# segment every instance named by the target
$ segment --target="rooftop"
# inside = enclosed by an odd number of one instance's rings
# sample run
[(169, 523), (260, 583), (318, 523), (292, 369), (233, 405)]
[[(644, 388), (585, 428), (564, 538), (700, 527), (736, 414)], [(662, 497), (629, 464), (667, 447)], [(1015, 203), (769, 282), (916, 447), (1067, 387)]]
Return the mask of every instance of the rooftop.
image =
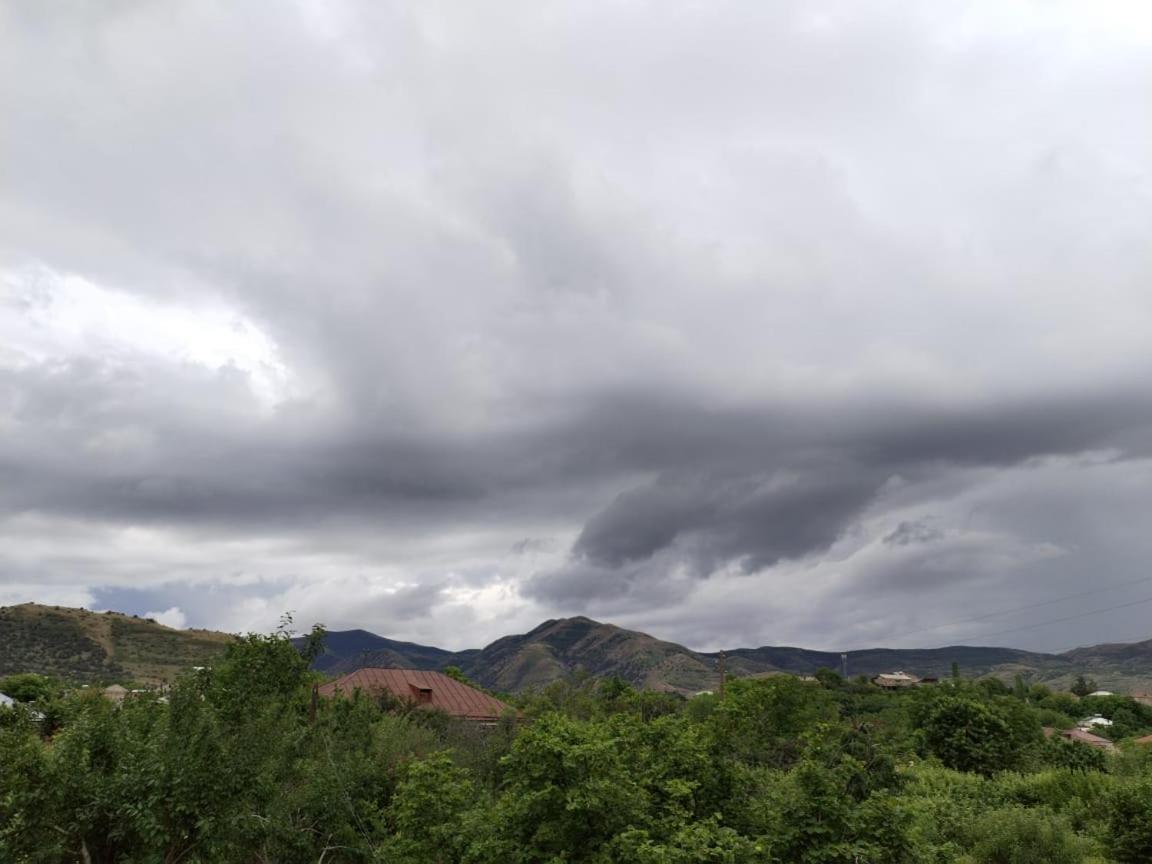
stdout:
[(495, 721), (511, 707), (494, 697), (439, 672), (390, 668), (367, 667), (356, 670), (320, 687), (318, 692), (324, 696), (351, 695), (356, 689), (375, 695), (387, 693), (404, 702), (443, 711), (449, 715), (470, 720)]

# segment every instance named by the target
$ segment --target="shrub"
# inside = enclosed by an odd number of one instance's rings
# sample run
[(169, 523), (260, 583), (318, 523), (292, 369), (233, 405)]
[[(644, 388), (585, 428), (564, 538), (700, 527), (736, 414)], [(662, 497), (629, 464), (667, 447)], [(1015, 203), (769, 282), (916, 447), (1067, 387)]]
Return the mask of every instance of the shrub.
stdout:
[(977, 823), (979, 835), (970, 852), (971, 860), (976, 864), (1080, 864), (1095, 851), (1092, 842), (1077, 835), (1065, 821), (1056, 815), (1041, 809), (1026, 809), (1019, 807), (1010, 807), (991, 812)]

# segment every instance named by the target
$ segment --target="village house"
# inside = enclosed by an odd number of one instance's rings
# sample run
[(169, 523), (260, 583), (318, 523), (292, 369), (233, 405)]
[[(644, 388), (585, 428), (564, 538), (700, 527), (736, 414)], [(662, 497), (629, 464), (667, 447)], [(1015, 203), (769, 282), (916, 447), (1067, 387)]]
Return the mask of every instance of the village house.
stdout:
[(1046, 737), (1050, 738), (1058, 734), (1062, 738), (1111, 753), (1116, 751), (1116, 745), (1110, 740), (1094, 734), (1082, 728), (1074, 728), (1058, 732), (1053, 727), (1044, 727), (1043, 732)]
[(318, 691), (321, 696), (330, 697), (350, 696), (357, 690), (375, 697), (386, 695), (410, 705), (441, 711), (453, 717), (483, 724), (494, 724), (506, 713), (514, 711), (510, 706), (484, 692), (439, 672), (390, 668), (369, 668), (359, 669), (321, 686)]
[(917, 677), (901, 671), (897, 672), (880, 674), (872, 678), (872, 683), (880, 687), (887, 689), (899, 689), (913, 687), (919, 684), (921, 680)]

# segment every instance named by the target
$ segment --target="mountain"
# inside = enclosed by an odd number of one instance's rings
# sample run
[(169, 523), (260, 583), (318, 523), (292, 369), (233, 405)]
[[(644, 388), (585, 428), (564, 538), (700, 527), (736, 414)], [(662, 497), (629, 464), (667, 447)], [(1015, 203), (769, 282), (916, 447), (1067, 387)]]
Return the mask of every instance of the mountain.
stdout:
[(715, 677), (714, 665), (683, 646), (659, 640), (649, 635), (580, 617), (545, 621), (527, 634), (503, 637), (480, 651), (463, 668), (470, 677), (489, 688), (504, 691), (515, 691), (542, 685), (580, 670), (597, 677), (618, 676), (638, 686), (691, 692), (708, 688)]
[(161, 625), (152, 620), (110, 612), (100, 612), (28, 603), (10, 607), (0, 607), (0, 675), (23, 672), (36, 672), (79, 682), (126, 681), (157, 683), (171, 680), (180, 672), (195, 665), (208, 665), (222, 654), (232, 635), (204, 630), (178, 630)]
[(450, 665), (460, 665), (480, 651), (453, 652), (438, 648), (388, 639), (361, 629), (331, 632), (326, 635), (323, 652), (313, 662), (313, 669), (334, 674), (348, 672), (360, 667), (371, 666), (439, 670)]
[[(504, 637), (479, 650), (450, 652), (411, 643), (391, 641), (360, 630), (329, 634), (326, 653), (315, 666), (326, 671), (347, 671), (379, 657), (379, 665), (435, 670), (451, 664), (460, 667), (468, 676), (489, 689), (512, 692), (538, 687), (578, 672), (597, 678), (618, 675), (636, 686), (689, 693), (717, 688), (719, 652), (700, 652), (635, 631), (581, 617), (546, 621), (528, 633)], [(992, 675), (1010, 683), (1018, 673), (1028, 680), (1067, 690), (1077, 674), (1089, 675), (1102, 687), (1123, 692), (1152, 691), (1152, 640), (1128, 645), (1101, 645), (1054, 655), (1000, 647), (957, 646), (929, 649), (870, 649), (848, 652), (848, 672), (852, 676), (903, 670), (925, 677), (949, 676), (954, 661), (966, 677)], [(821, 668), (841, 669), (841, 653), (782, 646), (731, 649), (725, 652), (727, 672), (733, 677), (812, 673)]]
[[(717, 688), (719, 652), (701, 652), (636, 631), (582, 617), (548, 620), (526, 634), (505, 636), (483, 648), (457, 651), (385, 638), (364, 630), (329, 631), (322, 654), (313, 662), (316, 669), (332, 676), (367, 665), (436, 670), (455, 665), (474, 681), (493, 690), (513, 692), (538, 687), (578, 673), (600, 678), (616, 675), (636, 686), (689, 693)], [(115, 613), (26, 604), (0, 608), (0, 675), (31, 670), (78, 681), (166, 681), (193, 665), (210, 665), (234, 636), (206, 630), (176, 630), (147, 619)], [(903, 670), (922, 676), (945, 677), (955, 661), (965, 677), (992, 675), (1009, 682), (1017, 675), (1066, 690), (1079, 673), (1093, 678), (1100, 687), (1121, 692), (1152, 692), (1152, 640), (1127, 644), (1101, 644), (1054, 655), (999, 647), (959, 646), (930, 649), (871, 649), (848, 652), (848, 672), (853, 676)], [(782, 673), (810, 674), (820, 668), (841, 669), (841, 654), (783, 646), (728, 649), (724, 663), (731, 677), (758, 676)]]

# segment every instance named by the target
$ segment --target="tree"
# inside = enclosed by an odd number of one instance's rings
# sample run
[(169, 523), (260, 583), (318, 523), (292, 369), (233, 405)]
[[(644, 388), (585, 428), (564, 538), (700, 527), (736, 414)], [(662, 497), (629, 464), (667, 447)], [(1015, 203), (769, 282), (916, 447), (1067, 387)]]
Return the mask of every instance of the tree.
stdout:
[(822, 667), (814, 673), (814, 677), (824, 688), (833, 690), (842, 688), (844, 681), (843, 677), (837, 671), (824, 667)]
[(839, 715), (833, 694), (814, 683), (801, 681), (788, 674), (761, 679), (740, 678), (729, 682), (725, 699), (720, 702), (710, 720), (719, 750), (732, 758), (756, 764), (786, 767), (797, 759), (802, 749), (801, 736), (824, 722), (833, 720)]
[(1034, 715), (1024, 706), (1012, 700), (985, 701), (968, 694), (945, 693), (921, 706), (916, 718), (920, 738), (926, 751), (939, 759), (946, 767), (988, 775), (1017, 766), (1021, 763), (1028, 749), (1041, 741), (1040, 729)]
[(1092, 678), (1087, 678), (1082, 674), (1078, 674), (1070, 690), (1070, 692), (1079, 697), (1084, 697), (1097, 690), (1097, 684)]
[(522, 732), (511, 754), (505, 760), (505, 788), (495, 812), (497, 848), (494, 856), (509, 862), (571, 861), (597, 861), (600, 850), (623, 830), (643, 826), (650, 801), (626, 757), (626, 751), (606, 722), (589, 723), (550, 713), (538, 719)]
[(19, 673), (0, 678), (0, 692), (19, 702), (29, 703), (59, 697), (63, 689), (59, 681), (50, 677), (33, 673)]
[(1152, 860), (1152, 779), (1146, 778), (1138, 783), (1121, 787), (1113, 793), (1108, 802), (1109, 844), (1115, 859), (1122, 864), (1144, 864)]
[(1016, 698), (1022, 701), (1027, 701), (1028, 697), (1028, 692), (1026, 684), (1022, 675), (1017, 673), (1014, 677), (1013, 694)]

